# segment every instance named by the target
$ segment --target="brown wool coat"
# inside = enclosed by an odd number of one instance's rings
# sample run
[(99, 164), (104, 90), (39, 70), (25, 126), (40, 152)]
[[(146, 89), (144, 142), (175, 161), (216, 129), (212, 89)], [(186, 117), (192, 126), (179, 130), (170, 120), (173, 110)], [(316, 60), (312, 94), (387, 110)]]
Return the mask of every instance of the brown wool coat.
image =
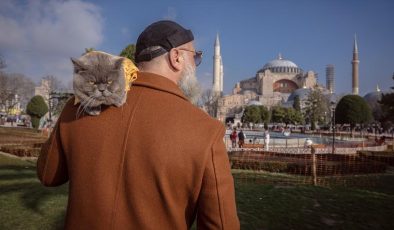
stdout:
[(233, 179), (230, 170), (229, 161), (223, 141), (224, 129), (222, 124), (191, 104), (173, 82), (161, 76), (149, 73), (139, 73), (138, 78), (129, 92), (126, 104), (119, 108), (112, 106), (104, 109), (99, 116), (82, 115), (77, 120), (76, 115), (78, 106), (74, 106), (71, 100), (67, 103), (49, 140), (43, 147), (37, 163), (37, 171), (40, 181), (47, 186), (56, 186), (69, 182), (69, 197), (65, 225), (66, 229), (188, 229), (197, 216), (198, 229), (239, 229), (239, 223), (236, 211)]

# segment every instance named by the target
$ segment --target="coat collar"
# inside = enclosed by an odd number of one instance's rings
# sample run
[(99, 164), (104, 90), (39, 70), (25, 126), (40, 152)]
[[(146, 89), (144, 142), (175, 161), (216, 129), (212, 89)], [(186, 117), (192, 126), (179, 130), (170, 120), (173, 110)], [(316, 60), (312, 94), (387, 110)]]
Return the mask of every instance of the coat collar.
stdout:
[(133, 86), (141, 86), (150, 88), (167, 92), (178, 96), (188, 101), (188, 100), (184, 94), (176, 84), (167, 78), (163, 76), (152, 73), (146, 72), (138, 72), (137, 75), (137, 80), (132, 83)]

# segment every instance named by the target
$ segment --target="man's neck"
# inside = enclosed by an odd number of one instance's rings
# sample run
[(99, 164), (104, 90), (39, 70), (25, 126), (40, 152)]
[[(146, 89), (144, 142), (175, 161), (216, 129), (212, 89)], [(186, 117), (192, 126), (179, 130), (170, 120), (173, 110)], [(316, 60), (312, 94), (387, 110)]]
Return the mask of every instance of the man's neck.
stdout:
[(164, 71), (152, 68), (143, 68), (139, 70), (141, 71), (139, 72), (147, 72), (162, 76), (170, 80), (176, 84), (178, 85), (178, 79), (175, 73), (169, 73), (169, 71)]

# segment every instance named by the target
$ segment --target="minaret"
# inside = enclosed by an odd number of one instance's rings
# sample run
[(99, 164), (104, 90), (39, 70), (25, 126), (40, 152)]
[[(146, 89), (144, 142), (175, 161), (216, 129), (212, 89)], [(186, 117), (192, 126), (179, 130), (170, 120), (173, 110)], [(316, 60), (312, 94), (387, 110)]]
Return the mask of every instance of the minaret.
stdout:
[(223, 65), (222, 58), (219, 59), (221, 59), (220, 68), (220, 92), (223, 93), (223, 76), (224, 74), (223, 69)]
[(220, 48), (219, 35), (217, 34), (214, 46), (213, 66), (213, 87), (212, 89), (214, 93), (221, 94), (223, 90), (223, 75), (222, 60), (220, 52)]
[(359, 94), (359, 65), (358, 50), (356, 36), (355, 34), (354, 41), (353, 55), (352, 66), (352, 94), (357, 95)]

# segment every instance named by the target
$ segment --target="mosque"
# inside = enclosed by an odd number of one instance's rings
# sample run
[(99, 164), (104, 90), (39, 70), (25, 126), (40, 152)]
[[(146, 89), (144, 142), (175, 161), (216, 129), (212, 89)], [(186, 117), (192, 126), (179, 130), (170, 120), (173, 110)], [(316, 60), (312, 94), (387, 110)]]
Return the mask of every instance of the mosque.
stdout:
[[(217, 34), (214, 46), (213, 69), (213, 86), (212, 91), (219, 96), (216, 118), (223, 122), (239, 120), (242, 115), (243, 108), (248, 105), (262, 105), (268, 108), (278, 105), (289, 107), (293, 105), (294, 99), (298, 96), (301, 100), (301, 106), (304, 104), (309, 94), (313, 88), (319, 88), (323, 93), (329, 97), (335, 95), (334, 90), (334, 65), (328, 65), (326, 69), (327, 87), (318, 84), (317, 79), (317, 74), (312, 70), (305, 71), (294, 62), (284, 58), (280, 53), (277, 58), (266, 63), (261, 69), (257, 70), (255, 76), (240, 81), (236, 83), (230, 95), (223, 95), (223, 64), (220, 52), (220, 46), (219, 37)], [(352, 93), (358, 95), (358, 51), (357, 42), (355, 36), (354, 41), (352, 65)]]

